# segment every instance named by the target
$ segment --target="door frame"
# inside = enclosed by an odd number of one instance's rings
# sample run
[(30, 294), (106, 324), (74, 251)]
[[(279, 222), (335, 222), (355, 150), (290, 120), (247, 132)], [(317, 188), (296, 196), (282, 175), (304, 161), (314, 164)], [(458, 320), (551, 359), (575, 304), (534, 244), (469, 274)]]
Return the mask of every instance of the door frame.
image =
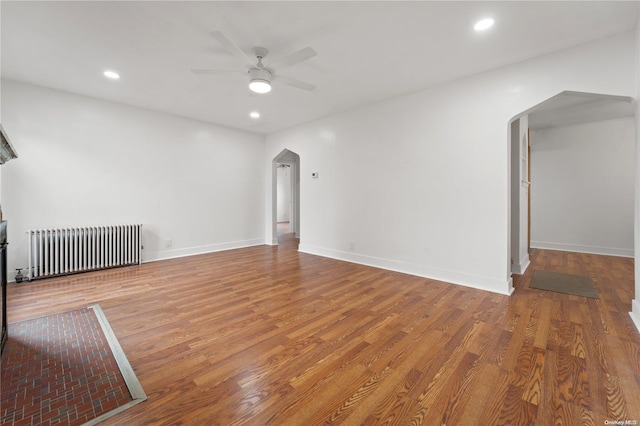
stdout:
[(295, 234), (295, 238), (300, 238), (300, 156), (296, 153), (285, 148), (272, 160), (272, 216), (271, 225), (272, 229), (271, 240), (272, 245), (278, 245), (277, 230), (277, 170), (278, 164), (291, 164), (291, 199), (292, 205), (290, 221), (290, 228)]

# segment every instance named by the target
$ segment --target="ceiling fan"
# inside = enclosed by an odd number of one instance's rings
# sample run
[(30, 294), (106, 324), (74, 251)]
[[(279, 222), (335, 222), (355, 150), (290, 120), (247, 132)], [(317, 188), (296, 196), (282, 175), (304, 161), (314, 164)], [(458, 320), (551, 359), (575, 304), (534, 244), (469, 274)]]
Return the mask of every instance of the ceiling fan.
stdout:
[(268, 55), (268, 50), (263, 47), (255, 47), (251, 50), (256, 59), (252, 59), (247, 55), (220, 31), (214, 31), (210, 33), (220, 44), (224, 48), (231, 53), (245, 62), (248, 71), (240, 70), (191, 69), (194, 74), (207, 75), (216, 75), (230, 73), (247, 73), (249, 77), (249, 89), (254, 92), (261, 94), (271, 92), (271, 81), (276, 80), (281, 81), (290, 86), (309, 91), (313, 91), (317, 86), (275, 73), (278, 70), (289, 67), (309, 59), (317, 55), (314, 49), (307, 47), (270, 63), (267, 67), (261, 62)]

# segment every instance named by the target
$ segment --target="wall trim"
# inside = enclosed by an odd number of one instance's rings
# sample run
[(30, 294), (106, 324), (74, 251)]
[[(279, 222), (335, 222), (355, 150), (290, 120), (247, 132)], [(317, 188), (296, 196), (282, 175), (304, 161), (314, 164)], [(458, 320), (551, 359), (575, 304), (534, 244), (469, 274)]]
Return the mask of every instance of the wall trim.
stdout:
[(635, 325), (639, 333), (640, 331), (640, 302), (638, 299), (634, 299), (633, 301), (632, 299), (632, 311), (628, 314), (630, 314), (631, 318)]
[[(298, 251), (305, 253), (368, 266), (374, 267), (454, 284), (504, 295), (510, 295), (514, 290), (511, 284), (511, 278), (504, 281), (484, 276), (475, 275), (417, 264), (392, 260), (350, 252), (336, 250), (300, 243)], [(503, 287), (504, 291), (496, 290)]]
[(530, 258), (528, 253), (526, 253), (517, 265), (513, 265), (512, 270), (512, 274), (522, 275), (525, 273), (531, 262), (530, 263)]
[(250, 240), (246, 240), (222, 243), (177, 249), (147, 252), (143, 249), (142, 253), (142, 263), (146, 263), (195, 255), (242, 248), (266, 244), (264, 239), (252, 239)]
[(531, 241), (531, 247), (533, 248), (553, 250), (566, 251), (593, 254), (615, 256), (634, 258), (634, 249), (615, 248), (591, 246), (556, 243), (549, 242)]
[[(262, 239), (255, 239), (249, 240), (215, 244), (181, 249), (166, 250), (149, 252), (142, 250), (141, 255), (142, 259), (142, 263), (146, 263), (196, 255), (229, 250), (248, 247), (260, 245), (265, 245), (265, 241)], [(8, 272), (7, 283), (15, 283), (15, 279), (16, 271)], [(26, 279), (23, 283), (29, 283)], [(89, 272), (97, 272), (95, 271), (86, 271)]]

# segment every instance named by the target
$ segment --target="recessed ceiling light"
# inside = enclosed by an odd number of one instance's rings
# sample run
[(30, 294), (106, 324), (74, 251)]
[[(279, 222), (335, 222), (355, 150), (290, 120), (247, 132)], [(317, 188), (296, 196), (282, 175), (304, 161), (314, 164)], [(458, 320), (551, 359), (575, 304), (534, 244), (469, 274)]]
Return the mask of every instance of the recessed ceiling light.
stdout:
[(109, 70), (105, 71), (103, 73), (104, 76), (110, 79), (116, 80), (120, 78), (120, 76), (117, 72)]
[(494, 19), (490, 18), (486, 18), (476, 22), (475, 26), (474, 24), (474, 29), (477, 31), (482, 31), (487, 29), (493, 26), (495, 22)]
[(254, 111), (249, 114), (251, 118), (252, 118), (256, 119), (260, 117), (260, 113), (256, 111)]

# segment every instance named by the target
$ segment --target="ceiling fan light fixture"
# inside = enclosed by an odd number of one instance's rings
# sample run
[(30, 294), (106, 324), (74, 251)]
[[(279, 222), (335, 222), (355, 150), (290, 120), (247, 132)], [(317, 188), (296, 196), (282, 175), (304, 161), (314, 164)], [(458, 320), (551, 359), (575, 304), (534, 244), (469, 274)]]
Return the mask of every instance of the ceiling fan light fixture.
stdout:
[(267, 93), (271, 91), (271, 85), (269, 81), (263, 80), (255, 79), (250, 81), (249, 85), (249, 89), (254, 92), (259, 94), (263, 94)]
[(254, 68), (249, 71), (250, 80), (249, 85), (249, 89), (254, 92), (259, 94), (263, 94), (267, 93), (271, 91), (271, 73), (267, 70), (263, 68)]

